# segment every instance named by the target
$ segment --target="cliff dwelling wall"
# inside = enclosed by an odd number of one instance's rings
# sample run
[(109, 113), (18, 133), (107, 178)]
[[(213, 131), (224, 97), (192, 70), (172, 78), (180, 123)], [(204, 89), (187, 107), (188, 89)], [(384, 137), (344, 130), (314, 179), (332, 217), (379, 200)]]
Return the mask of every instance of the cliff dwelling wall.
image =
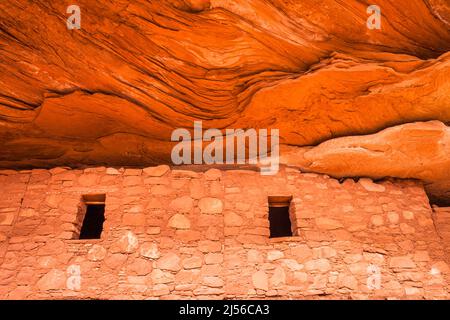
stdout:
[[(109, 299), (178, 298), (213, 299), (236, 298), (296, 298), (316, 299), (323, 297), (340, 299), (359, 298), (449, 298), (449, 284), (446, 248), (440, 234), (450, 231), (450, 224), (443, 224), (438, 234), (430, 205), (421, 183), (411, 180), (388, 180), (375, 183), (368, 179), (338, 181), (325, 175), (307, 174), (285, 167), (276, 176), (262, 176), (256, 171), (211, 169), (205, 172), (170, 169), (167, 165), (142, 169), (89, 168), (82, 170), (63, 169), (18, 171), (6, 170), (0, 172), (0, 297), (11, 299), (52, 298)], [(269, 197), (293, 198), (288, 205), (292, 232), (290, 237), (270, 238)], [(100, 239), (79, 240), (80, 229), (88, 203), (104, 203), (104, 222)]]

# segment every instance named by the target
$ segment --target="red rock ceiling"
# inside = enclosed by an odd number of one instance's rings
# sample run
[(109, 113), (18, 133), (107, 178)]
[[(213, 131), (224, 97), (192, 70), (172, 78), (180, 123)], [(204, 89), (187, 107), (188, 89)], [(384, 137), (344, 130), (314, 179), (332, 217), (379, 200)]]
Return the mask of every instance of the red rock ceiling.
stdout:
[[(393, 126), (431, 120), (450, 124), (450, 0), (376, 0), (382, 11), (382, 30), (369, 30), (366, 26), (368, 1), (334, 0), (257, 0), (235, 1), (224, 0), (108, 1), (75, 0), (81, 9), (82, 25), (80, 30), (66, 30), (66, 1), (21, 1), (7, 0), (0, 3), (0, 166), (12, 168), (93, 165), (145, 165), (170, 161), (170, 134), (174, 128), (192, 127), (194, 120), (201, 119), (205, 128), (279, 128), (282, 143), (291, 149), (308, 146), (309, 161), (304, 159), (302, 149), (296, 150), (303, 155), (289, 163), (338, 176), (363, 175), (419, 178), (439, 186), (439, 195), (446, 194), (450, 168), (449, 161), (432, 162), (437, 158), (449, 159), (448, 143), (444, 148), (407, 148), (408, 157), (430, 166), (440, 166), (425, 178), (419, 169), (398, 168), (390, 170), (350, 156), (351, 168), (334, 164), (349, 157), (348, 148), (336, 148), (339, 158), (324, 156), (325, 147), (332, 153), (334, 142), (314, 149), (309, 147), (328, 140), (345, 136), (359, 144), (359, 135), (371, 134)], [(377, 144), (402, 147), (402, 138), (409, 147), (410, 137), (381, 134)], [(435, 133), (423, 137), (421, 144), (437, 143)], [(375, 159), (389, 159), (392, 155), (383, 150)], [(315, 157), (323, 159), (318, 167), (311, 166)], [(442, 133), (449, 128), (437, 123)]]

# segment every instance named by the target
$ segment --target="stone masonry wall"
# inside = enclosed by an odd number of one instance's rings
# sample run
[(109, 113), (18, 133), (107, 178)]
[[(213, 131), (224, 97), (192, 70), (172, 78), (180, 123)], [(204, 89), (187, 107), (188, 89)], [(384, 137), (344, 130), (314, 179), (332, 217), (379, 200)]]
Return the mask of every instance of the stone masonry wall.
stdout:
[[(450, 298), (449, 282), (445, 248), (435, 228), (428, 199), (421, 185), (414, 181), (389, 180), (378, 183), (363, 178), (358, 182), (349, 179), (341, 183), (326, 176), (299, 173), (296, 169), (283, 168), (277, 176), (262, 176), (256, 171), (210, 169), (205, 172), (171, 170), (167, 165), (143, 169), (90, 168), (83, 170), (63, 169), (20, 171), (0, 171), (0, 299), (58, 298), (133, 299), (157, 298), (166, 299), (186, 298), (207, 299), (242, 298), (301, 299), (332, 298), (337, 299), (364, 298)], [(105, 222), (101, 240), (77, 240), (80, 220), (83, 214), (82, 195), (106, 194)], [(269, 239), (268, 196), (292, 196), (291, 213), (294, 237)]]
[(433, 217), (434, 223), (436, 227), (438, 235), (442, 238), (443, 245), (447, 263), (450, 261), (450, 207), (441, 207), (433, 206)]

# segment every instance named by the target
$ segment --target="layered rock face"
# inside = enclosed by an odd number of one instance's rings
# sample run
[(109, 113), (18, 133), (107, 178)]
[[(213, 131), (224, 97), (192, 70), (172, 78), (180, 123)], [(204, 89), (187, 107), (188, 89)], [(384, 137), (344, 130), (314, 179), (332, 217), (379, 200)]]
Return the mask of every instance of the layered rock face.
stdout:
[[(194, 120), (203, 120), (204, 128), (279, 128), (282, 144), (295, 148), (315, 145), (334, 138), (372, 134), (397, 125), (433, 120), (442, 122), (416, 131), (409, 125), (397, 135), (394, 130), (379, 134), (375, 139), (376, 150), (356, 153), (343, 147), (350, 145), (371, 144), (367, 139), (356, 137), (329, 143), (307, 152), (303, 160), (303, 149), (291, 151), (302, 153), (290, 163), (336, 176), (364, 175), (376, 178), (386, 176), (425, 179), (433, 195), (441, 199), (448, 190), (448, 147), (439, 142), (439, 131), (448, 132), (446, 126), (450, 120), (450, 4), (445, 0), (376, 1), (382, 12), (381, 30), (371, 30), (366, 26), (368, 2), (363, 1), (265, 0), (231, 1), (219, 0), (113, 1), (75, 1), (81, 10), (81, 30), (67, 30), (67, 2), (23, 1), (0, 2), (0, 166), (9, 168), (95, 165), (100, 164), (138, 166), (170, 162), (172, 130), (182, 127), (191, 128)], [(341, 154), (347, 165), (335, 165)], [(391, 155), (390, 147), (400, 156)]]

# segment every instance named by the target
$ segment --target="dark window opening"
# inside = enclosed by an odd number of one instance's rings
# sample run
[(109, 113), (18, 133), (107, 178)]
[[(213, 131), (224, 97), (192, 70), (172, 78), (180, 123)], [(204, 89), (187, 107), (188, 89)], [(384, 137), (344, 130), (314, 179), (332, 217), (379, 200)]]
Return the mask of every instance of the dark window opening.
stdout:
[(82, 224), (79, 239), (100, 239), (101, 234), (103, 230), (103, 224), (105, 220), (105, 195), (90, 195), (88, 196), (84, 196), (84, 203), (86, 207), (86, 212)]
[(274, 197), (269, 197), (269, 212), (270, 234), (270, 238), (283, 237), (289, 237), (293, 235), (290, 217), (290, 203), (293, 197)]
[(427, 195), (429, 200), (430, 206), (435, 207), (450, 207), (450, 196), (449, 198), (450, 192), (448, 192), (448, 194), (443, 193), (443, 192), (437, 195), (436, 194), (428, 193), (427, 191)]

